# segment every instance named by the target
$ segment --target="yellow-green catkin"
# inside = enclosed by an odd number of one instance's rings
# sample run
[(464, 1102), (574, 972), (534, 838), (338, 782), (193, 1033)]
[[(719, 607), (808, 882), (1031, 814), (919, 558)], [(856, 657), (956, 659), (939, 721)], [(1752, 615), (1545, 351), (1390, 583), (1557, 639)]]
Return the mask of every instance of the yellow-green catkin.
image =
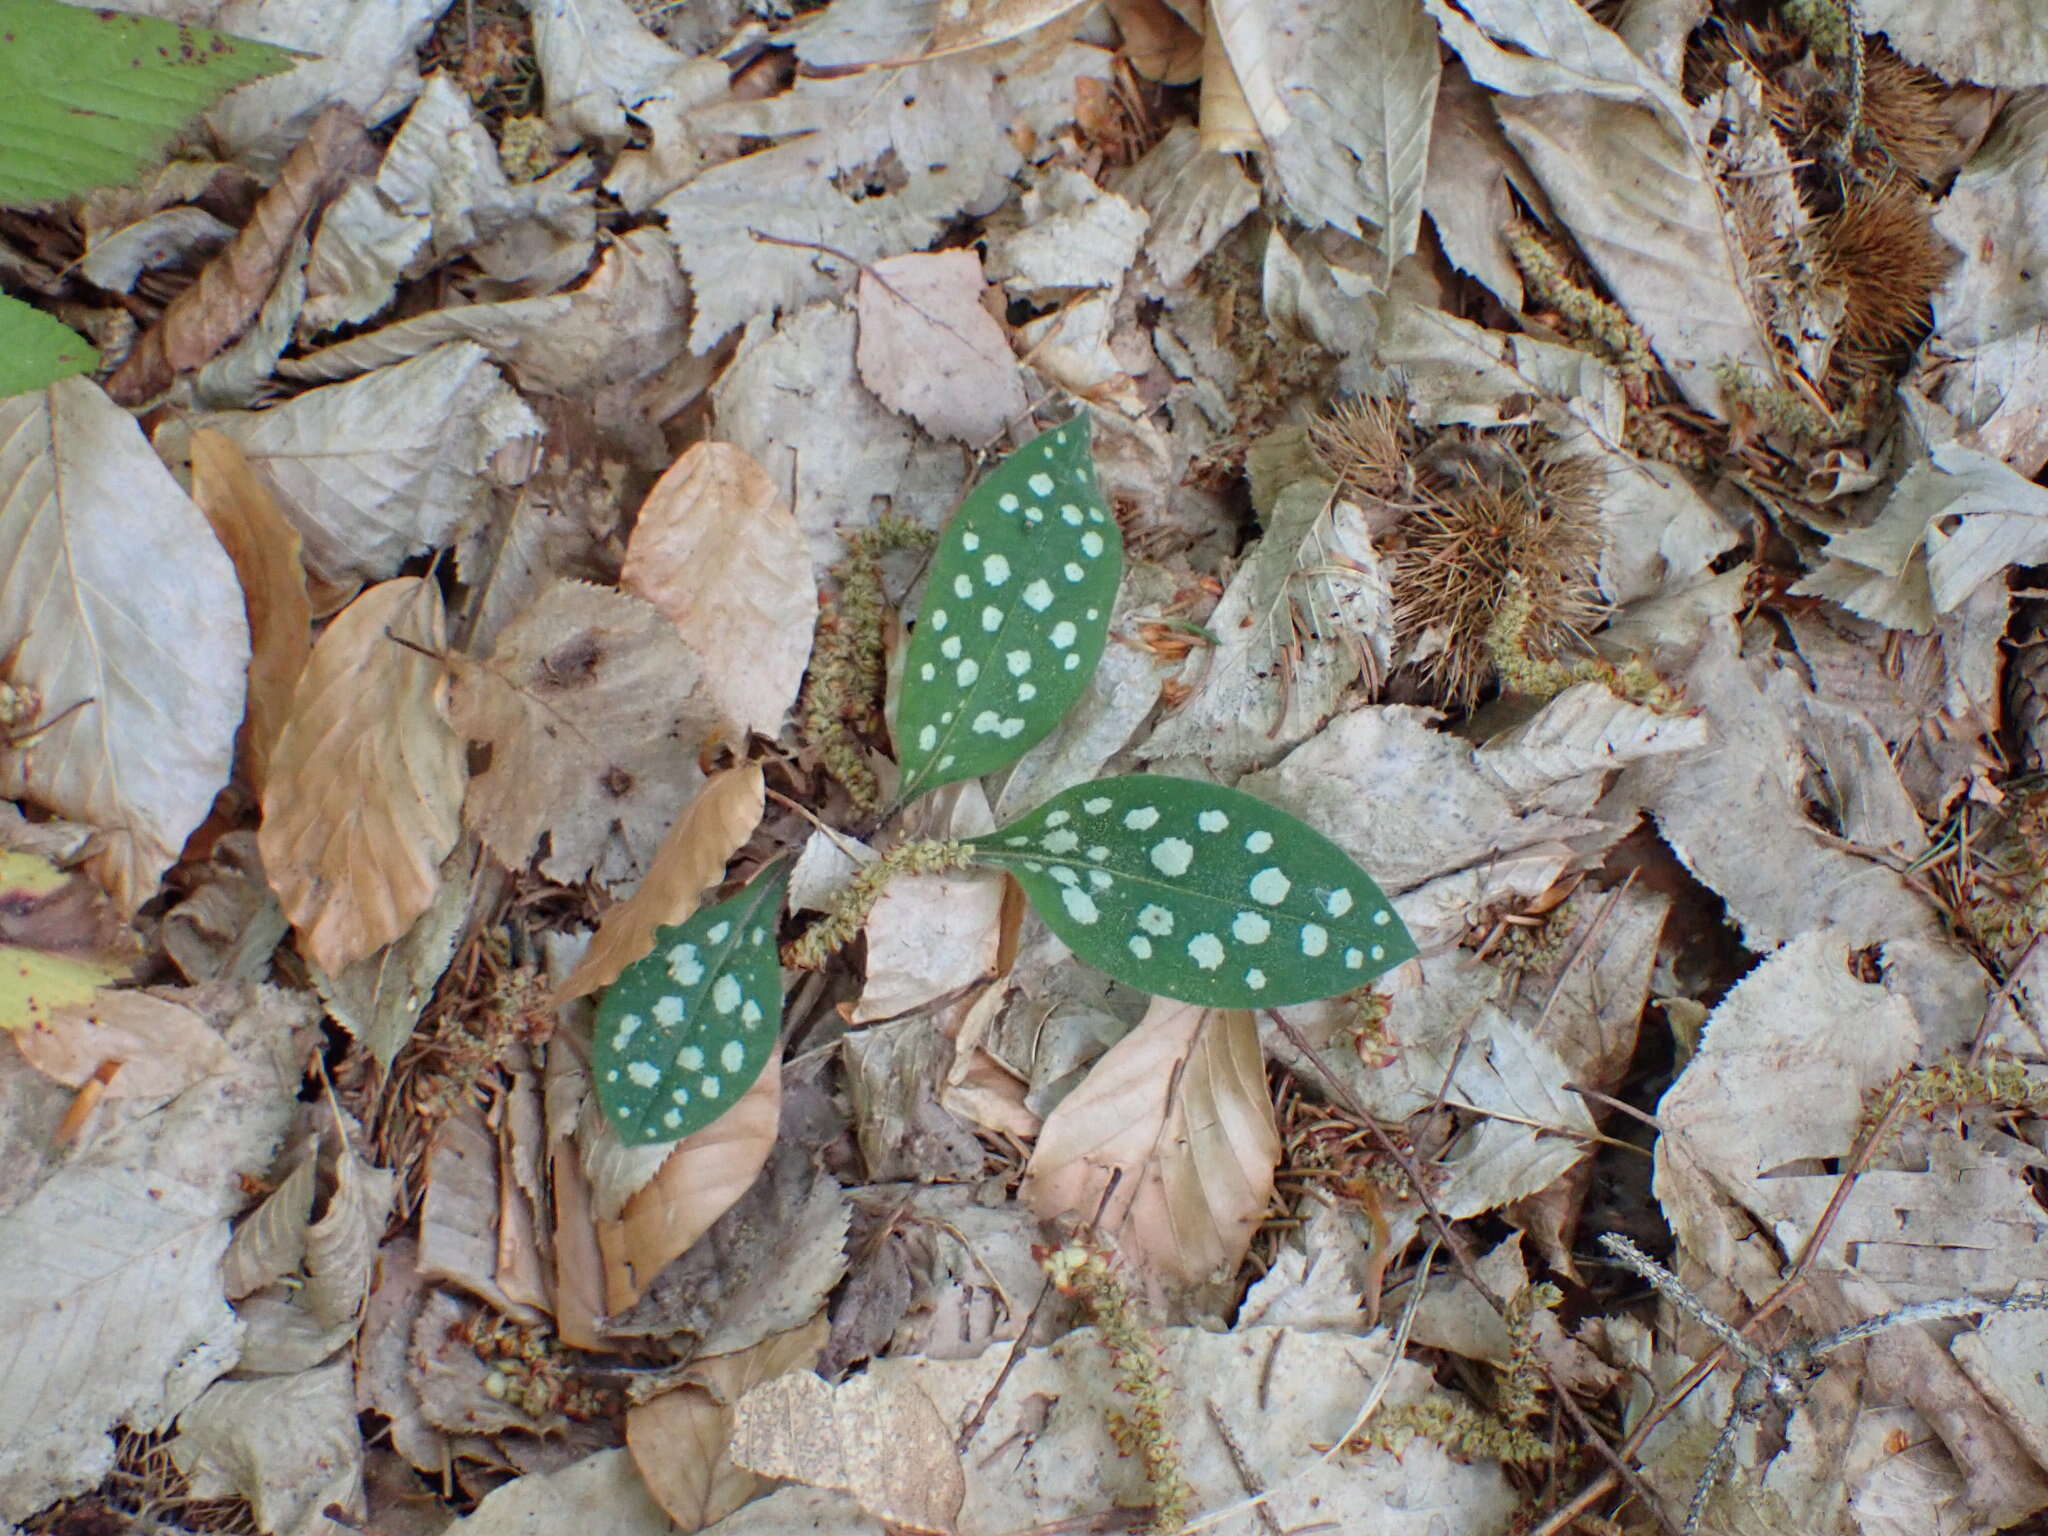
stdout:
[(899, 874), (945, 874), (970, 867), (977, 850), (968, 842), (952, 840), (927, 840), (904, 843), (877, 858), (854, 875), (836, 897), (822, 919), (783, 949), (783, 963), (798, 969), (817, 969), (859, 932), (886, 885)]
[(1108, 1430), (1121, 1453), (1138, 1459), (1152, 1496), (1152, 1517), (1147, 1529), (1155, 1536), (1170, 1536), (1185, 1527), (1195, 1498), (1183, 1472), (1180, 1449), (1171, 1432), (1172, 1388), (1157, 1342), (1141, 1316), (1136, 1302), (1106, 1253), (1084, 1242), (1070, 1242), (1044, 1259), (1044, 1267), (1055, 1289), (1079, 1302), (1093, 1324), (1117, 1379), (1117, 1391), (1130, 1401), (1128, 1410), (1112, 1414)]
[(1515, 572), (1510, 572), (1486, 637), (1487, 650), (1505, 691), (1544, 701), (1581, 682), (1598, 682), (1621, 698), (1663, 715), (1677, 713), (1683, 706), (1682, 696), (1637, 657), (1617, 664), (1595, 656), (1568, 662), (1533, 655), (1526, 640), (1534, 618), (1534, 599), (1528, 582)]
[(862, 738), (880, 732), (885, 673), (883, 627), (888, 612), (880, 558), (894, 548), (930, 549), (936, 542), (937, 532), (907, 518), (889, 513), (879, 518), (873, 527), (848, 535), (846, 556), (830, 572), (839, 592), (820, 613), (805, 700), (804, 730), (828, 772), (844, 786), (858, 811), (870, 815), (882, 810), (882, 794)]

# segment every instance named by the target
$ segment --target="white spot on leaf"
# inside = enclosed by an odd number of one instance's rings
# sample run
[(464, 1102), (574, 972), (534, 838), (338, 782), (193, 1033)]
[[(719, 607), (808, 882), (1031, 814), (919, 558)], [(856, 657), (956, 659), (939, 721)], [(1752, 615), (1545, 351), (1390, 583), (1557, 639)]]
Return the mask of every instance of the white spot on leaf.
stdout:
[(724, 975), (717, 980), (712, 989), (712, 1001), (715, 1009), (721, 1015), (731, 1014), (737, 1009), (742, 997), (742, 990), (737, 979), (730, 975)]
[(956, 574), (953, 584), (953, 590), (958, 598), (966, 599), (972, 596), (973, 590), (973, 584), (971, 578), (964, 573)]
[(1169, 936), (1174, 930), (1174, 917), (1170, 911), (1155, 904), (1148, 904), (1140, 910), (1137, 916), (1138, 925), (1148, 933), (1160, 937)]
[(1091, 529), (1081, 536), (1080, 543), (1083, 553), (1090, 559), (1098, 558), (1104, 553), (1105, 543), (1101, 534)]
[(738, 1073), (745, 1061), (745, 1049), (738, 1040), (728, 1040), (720, 1050), (720, 1065), (725, 1072)]
[(1041, 472), (1032, 475), (1026, 483), (1034, 496), (1042, 497), (1050, 496), (1055, 488), (1053, 479), (1047, 474)]
[(1249, 892), (1255, 900), (1267, 905), (1276, 905), (1286, 899), (1291, 889), (1291, 882), (1278, 867), (1268, 867), (1257, 872), (1249, 883)]
[(1271, 923), (1261, 914), (1241, 911), (1233, 919), (1232, 934), (1240, 942), (1248, 944), (1263, 944), (1271, 935)]
[(1061, 621), (1055, 624), (1050, 634), (1050, 642), (1055, 649), (1064, 651), (1073, 645), (1077, 637), (1076, 625), (1068, 621)]
[(1021, 678), (1029, 672), (1032, 663), (1029, 651), (1019, 649), (1007, 652), (1005, 658), (1007, 670), (1011, 676)]
[(1095, 924), (1099, 915), (1098, 909), (1092, 898), (1078, 889), (1068, 888), (1062, 890), (1061, 899), (1067, 913), (1074, 921), (1085, 926)]
[(1244, 845), (1247, 851), (1256, 854), (1262, 854), (1269, 850), (1274, 842), (1270, 832), (1263, 830), (1256, 830), (1248, 835)]
[(986, 581), (991, 587), (999, 587), (1007, 582), (1011, 573), (1009, 563), (1003, 555), (998, 553), (987, 556), (983, 563), (983, 574)]
[(1219, 968), (1223, 961), (1225, 953), (1224, 946), (1215, 934), (1200, 933), (1190, 939), (1187, 946), (1187, 953), (1197, 966), (1205, 970), (1213, 970)]
[(679, 986), (690, 987), (696, 985), (703, 977), (703, 968), (698, 958), (698, 953), (695, 944), (683, 943), (672, 947), (668, 953), (668, 973)]
[(652, 1064), (642, 1061), (637, 1061), (628, 1064), (625, 1070), (628, 1078), (637, 1088), (648, 1089), (654, 1087), (660, 1080), (660, 1073)]
[(1160, 841), (1151, 848), (1149, 856), (1152, 863), (1161, 873), (1176, 879), (1185, 874), (1191, 864), (1193, 851), (1192, 845), (1180, 838), (1170, 837)]
[(1133, 955), (1140, 959), (1149, 959), (1154, 951), (1150, 939), (1141, 934), (1132, 936), (1128, 941), (1128, 947)]
[(1147, 805), (1129, 810), (1123, 818), (1123, 825), (1128, 829), (1136, 831), (1148, 830), (1158, 822), (1160, 814), (1155, 806)]
[(1048, 583), (1038, 578), (1023, 588), (1022, 601), (1035, 612), (1042, 613), (1053, 603), (1053, 593)]
[(1219, 834), (1228, 829), (1229, 823), (1228, 817), (1223, 811), (1211, 809), (1201, 812), (1197, 818), (1197, 824), (1202, 833)]
[(1300, 938), (1301, 950), (1304, 955), (1312, 958), (1321, 956), (1327, 950), (1328, 940), (1328, 932), (1317, 924), (1303, 924)]
[(680, 1069), (686, 1071), (700, 1071), (704, 1064), (704, 1056), (701, 1047), (694, 1045), (688, 1045), (679, 1050), (675, 1058), (675, 1065)]
[(1085, 813), (1094, 816), (1099, 816), (1110, 809), (1113, 802), (1107, 797), (1096, 797), (1083, 802), (1082, 808)]

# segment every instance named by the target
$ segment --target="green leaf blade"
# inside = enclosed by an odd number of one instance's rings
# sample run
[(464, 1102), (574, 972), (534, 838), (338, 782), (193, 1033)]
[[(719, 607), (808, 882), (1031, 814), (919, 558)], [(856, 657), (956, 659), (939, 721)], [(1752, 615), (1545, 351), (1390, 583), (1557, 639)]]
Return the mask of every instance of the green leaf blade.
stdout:
[(702, 1128), (725, 1114), (756, 1081), (777, 1045), (783, 995), (776, 935), (787, 875), (780, 871), (758, 880), (730, 900), (692, 915), (685, 923), (660, 928), (651, 953), (627, 967), (606, 993), (597, 1011), (594, 1066), (599, 1102), (606, 1121), (629, 1146), (674, 1141)]
[(1120, 981), (1152, 993), (1213, 1007), (1260, 1008), (1310, 1001), (1354, 990), (1417, 952), (1411, 937), (1379, 887), (1341, 848), (1290, 815), (1238, 790), (1165, 776), (1130, 775), (1072, 787), (1006, 827), (972, 840), (982, 861), (1008, 870), (1054, 932), (1081, 959)]
[(183, 125), (232, 87), (291, 66), (295, 55), (271, 45), (151, 18), (64, 4), (56, 0), (0, 0), (0, 205), (36, 206), (97, 186), (127, 181), (160, 152)]
[(44, 312), (10, 296), (0, 295), (0, 398), (39, 390), (59, 379), (91, 371), (99, 365), (99, 353), (85, 339)]
[(1101, 657), (1122, 568), (1122, 536), (1097, 486), (1085, 413), (1021, 447), (979, 484), (945, 530), (928, 579), (924, 607), (907, 649), (896, 732), (902, 775), (900, 798), (1002, 769), (1049, 733), (1084, 691)]

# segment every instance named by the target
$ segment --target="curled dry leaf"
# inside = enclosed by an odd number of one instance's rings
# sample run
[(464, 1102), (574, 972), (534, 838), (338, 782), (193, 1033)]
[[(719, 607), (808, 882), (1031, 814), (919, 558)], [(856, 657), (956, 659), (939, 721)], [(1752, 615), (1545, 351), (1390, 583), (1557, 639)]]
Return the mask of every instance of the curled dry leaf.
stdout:
[(793, 1372), (757, 1386), (740, 1399), (736, 1409), (731, 1454), (735, 1463), (761, 1474), (845, 1492), (878, 1520), (921, 1533), (947, 1533), (953, 1530), (966, 1495), (966, 1481), (950, 1430), (929, 1396), (909, 1381), (883, 1387), (873, 1376), (858, 1376), (836, 1388), (809, 1372)]
[(477, 775), (465, 811), (470, 825), (505, 864), (523, 868), (544, 831), (551, 847), (540, 868), (552, 879), (570, 883), (590, 875), (606, 886), (619, 884), (646, 870), (658, 840), (703, 781), (695, 755), (715, 725), (698, 662), (663, 615), (639, 598), (586, 583), (560, 579), (502, 633), (487, 663), (457, 658), (450, 712), (457, 729), (492, 748), (490, 766)]
[(203, 429), (195, 433), (191, 442), (193, 499), (209, 521), (240, 577), (251, 637), (247, 711), (238, 738), (238, 759), (248, 785), (259, 797), (267, 780), (270, 760), (290, 706), (297, 680), (311, 651), (312, 612), (301, 559), (299, 535), (284, 518), (272, 493), (252, 470), (238, 445), (219, 433)]
[(432, 654), (444, 641), (440, 594), (430, 581), (403, 577), (371, 588), (335, 618), (312, 651), (272, 760), (258, 841), (263, 864), (309, 960), (329, 975), (400, 937), (429, 906), (440, 884), (439, 867), (459, 836), (464, 770), (462, 743), (441, 715), (438, 697), (444, 669)]
[[(1128, 1258), (1175, 1282), (1198, 1283), (1241, 1262), (1271, 1195), (1280, 1151), (1253, 1015), (1155, 999), (1143, 1021), (1099, 1059), (1084, 1081), (1047, 1116), (1019, 1195), (1043, 1220), (1066, 1215), (1101, 1219)], [(1103, 1192), (1118, 1172), (1115, 1194), (1104, 1209)]]
[(803, 1327), (776, 1334), (746, 1349), (693, 1362), (686, 1386), (628, 1410), (626, 1424), (627, 1445), (652, 1495), (686, 1533), (711, 1525), (766, 1491), (759, 1476), (734, 1464), (729, 1453), (734, 1405), (750, 1388), (791, 1371), (809, 1371), (816, 1364), (831, 1330), (822, 1314)]
[(14, 1038), (29, 1062), (51, 1079), (71, 1087), (81, 1087), (107, 1063), (118, 1063), (118, 1070), (104, 1082), (108, 1098), (168, 1098), (207, 1077), (226, 1071), (230, 1064), (229, 1051), (217, 1032), (186, 1006), (145, 992), (108, 990), (88, 1002), (68, 1004), (51, 1010), (48, 1019), (17, 1031)]
[(773, 1053), (754, 1084), (720, 1118), (679, 1142), (653, 1178), (627, 1201), (618, 1221), (598, 1223), (599, 1244), (606, 1261), (607, 1308), (615, 1313), (635, 1304), (652, 1278), (695, 1243), (753, 1184), (775, 1143), (781, 1104), (780, 1055)]
[(913, 418), (932, 435), (984, 447), (1025, 414), (1028, 403), (1020, 372), (1003, 329), (983, 303), (987, 288), (979, 256), (969, 249), (933, 253), (909, 253), (873, 263), (862, 269), (858, 292), (859, 340), (856, 357), (862, 381), (890, 408)]
[(7, 681), (27, 710), (11, 708), (0, 758), (0, 796), (25, 798), (100, 830), (86, 868), (127, 912), (145, 902), (226, 781), (245, 697), (248, 632), (234, 569), (201, 515), (144, 440), (134, 421), (91, 382), (68, 378), (39, 393), (0, 400), (0, 655), (9, 658)]
[(628, 544), (620, 583), (665, 614), (704, 664), (707, 689), (725, 720), (738, 729), (773, 736), (782, 728), (797, 694), (808, 659), (817, 618), (817, 593), (807, 541), (788, 503), (752, 456), (728, 443), (706, 442), (686, 449), (648, 493)]
[(107, 383), (107, 392), (122, 404), (135, 405), (164, 391), (177, 375), (202, 366), (242, 333), (261, 308), (280, 266), (308, 217), (330, 197), (349, 173), (375, 162), (375, 151), (364, 132), (361, 118), (348, 106), (336, 104), (323, 113), (285, 163), (279, 181), (264, 195), (247, 225), (169, 306), (156, 325), (139, 340)]

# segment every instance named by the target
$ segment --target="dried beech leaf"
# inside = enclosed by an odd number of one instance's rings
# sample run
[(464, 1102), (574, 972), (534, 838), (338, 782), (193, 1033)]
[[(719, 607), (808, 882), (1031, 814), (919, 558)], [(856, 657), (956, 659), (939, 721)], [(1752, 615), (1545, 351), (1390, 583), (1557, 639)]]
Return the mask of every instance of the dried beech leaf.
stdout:
[(859, 341), (856, 356), (862, 380), (889, 408), (911, 417), (930, 434), (982, 448), (1025, 414), (1028, 404), (1021, 374), (1002, 327), (982, 302), (988, 290), (978, 255), (969, 249), (894, 256), (862, 268), (858, 291)]
[(751, 1389), (736, 1405), (731, 1455), (735, 1463), (760, 1474), (845, 1492), (877, 1519), (921, 1533), (951, 1533), (965, 1498), (965, 1478), (949, 1427), (929, 1397), (911, 1383), (889, 1388), (864, 1375), (835, 1388), (810, 1372), (793, 1372)]
[(207, 517), (240, 576), (251, 636), (247, 711), (238, 740), (238, 759), (248, 785), (259, 797), (267, 780), (270, 759), (290, 708), (293, 691), (311, 651), (312, 612), (300, 557), (301, 539), (282, 514), (270, 489), (255, 475), (237, 444), (217, 432), (201, 429), (191, 442), (193, 499)]
[(84, 1003), (73, 1003), (53, 1009), (47, 1020), (17, 1031), (14, 1037), (24, 1056), (48, 1077), (72, 1087), (82, 1086), (104, 1063), (117, 1062), (120, 1068), (105, 1084), (106, 1096), (166, 1099), (229, 1067), (229, 1053), (219, 1034), (187, 1006), (143, 992), (109, 990)]
[(444, 669), (435, 658), (398, 641), (437, 652), (444, 640), (441, 598), (431, 581), (403, 577), (371, 588), (333, 620), (314, 648), (294, 695), (292, 711), (278, 742), (264, 799), (258, 844), (269, 879), (311, 962), (330, 975), (402, 936), (429, 905), (440, 885), (439, 867), (459, 836), (464, 769), (462, 742), (443, 718), (437, 701)]
[(762, 770), (758, 764), (750, 763), (714, 775), (669, 831), (634, 894), (606, 911), (579, 963), (553, 994), (557, 1005), (610, 984), (624, 967), (650, 951), (657, 928), (681, 923), (696, 911), (704, 893), (721, 879), (726, 864), (759, 824), (765, 803)]
[(1106, 8), (1115, 21), (1122, 38), (1122, 53), (1142, 78), (1168, 85), (1191, 85), (1201, 78), (1205, 35), (1178, 16), (1160, 0), (1107, 0)]
[(0, 647), (11, 686), (41, 706), (25, 724), (46, 725), (29, 740), (0, 748), (0, 796), (27, 798), (101, 831), (85, 867), (127, 912), (145, 902), (227, 779), (245, 698), (248, 632), (234, 569), (200, 514), (141, 435), (133, 419), (85, 379), (65, 379), (39, 393), (0, 401)]
[(224, 1293), (236, 1302), (289, 1274), (296, 1273), (303, 1264), (319, 1169), (316, 1155), (303, 1155), (295, 1168), (237, 1228), (222, 1262)]
[(715, 724), (698, 662), (667, 620), (646, 602), (623, 592), (560, 579), (501, 634), (488, 662), (457, 660), (449, 714), (459, 730), (492, 748), (490, 767), (476, 776), (465, 812), (469, 824), (504, 863), (524, 868), (544, 832), (551, 842), (541, 870), (556, 881), (573, 882), (589, 876), (610, 887), (635, 877), (648, 867), (659, 837), (703, 782), (695, 755)]
[(706, 689), (729, 725), (773, 738), (784, 725), (804, 675), (817, 618), (817, 594), (806, 537), (774, 483), (745, 451), (724, 442), (694, 444), (671, 465), (644, 500), (628, 546), (619, 582), (665, 614), (704, 664)]
[[(1214, 1010), (1157, 998), (1143, 1021), (1099, 1059), (1084, 1080), (1046, 1117), (1019, 1196), (1043, 1220), (1074, 1214), (1100, 1218), (1128, 1257), (1170, 1279), (1195, 1284), (1240, 1263), (1271, 1196), (1280, 1151), (1255, 1023), (1249, 1012)], [(1117, 1172), (1122, 1175), (1105, 1210), (1103, 1192)]]
[(1079, 8), (1081, 0), (959, 0), (941, 9), (923, 58), (930, 58), (980, 48), (1015, 39), (1051, 23)]
[(715, 1523), (767, 1490), (759, 1476), (733, 1464), (729, 1452), (734, 1404), (750, 1388), (791, 1371), (809, 1371), (817, 1363), (832, 1329), (822, 1314), (803, 1327), (776, 1334), (747, 1349), (692, 1362), (690, 1385), (627, 1410), (626, 1443), (651, 1493), (682, 1530), (690, 1533)]
[(653, 1179), (630, 1197), (618, 1222), (598, 1224), (599, 1243), (607, 1261), (607, 1307), (615, 1313), (635, 1304), (653, 1277), (687, 1249), (745, 1193), (759, 1173), (775, 1143), (780, 1112), (782, 1079), (779, 1063), (771, 1051), (771, 1058), (751, 1087), (719, 1118), (678, 1142)]

